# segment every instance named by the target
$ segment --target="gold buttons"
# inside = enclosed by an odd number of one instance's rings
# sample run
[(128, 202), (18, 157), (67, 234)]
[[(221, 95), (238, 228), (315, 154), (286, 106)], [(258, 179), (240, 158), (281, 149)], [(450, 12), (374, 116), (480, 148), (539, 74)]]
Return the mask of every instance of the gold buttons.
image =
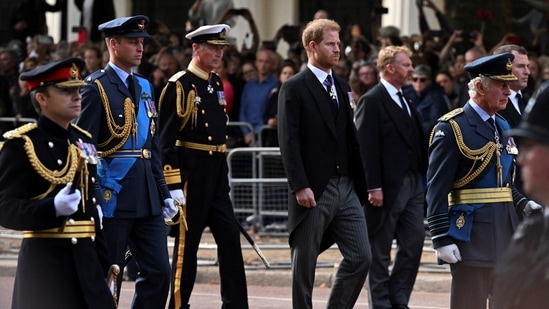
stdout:
[(71, 238), (71, 243), (74, 245), (76, 245), (78, 241), (77, 238)]
[(208, 138), (208, 141), (212, 141), (212, 136), (208, 136), (207, 140)]

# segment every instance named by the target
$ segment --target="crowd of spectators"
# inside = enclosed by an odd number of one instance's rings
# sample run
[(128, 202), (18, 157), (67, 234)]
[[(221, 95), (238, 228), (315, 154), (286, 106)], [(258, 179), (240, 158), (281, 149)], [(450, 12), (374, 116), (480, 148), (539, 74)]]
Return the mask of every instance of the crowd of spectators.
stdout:
[[(378, 50), (388, 45), (406, 45), (413, 51), (412, 62), (418, 70), (409, 82), (408, 94), (424, 118), (424, 128), (427, 135), (438, 116), (452, 109), (461, 106), (468, 100), (467, 85), (468, 77), (463, 69), (464, 65), (484, 55), (488, 54), (498, 46), (516, 42), (516, 35), (507, 34), (494, 46), (485, 46), (482, 31), (467, 32), (453, 28), (447, 18), (431, 0), (417, 1), (420, 34), (402, 35), (396, 26), (372, 27), (372, 35), (367, 35), (358, 23), (351, 23), (345, 26), (341, 34), (341, 58), (333, 73), (349, 82), (355, 102), (380, 81), (376, 61)], [(281, 82), (280, 75), (285, 69), (291, 67), (296, 73), (305, 67), (306, 57), (300, 38), (303, 25), (282, 25), (274, 38), (261, 38), (250, 10), (230, 8), (219, 18), (219, 22), (231, 22), (238, 16), (249, 24), (249, 39), (244, 40), (241, 46), (234, 45), (227, 48), (220, 71), (230, 100), (227, 112), (231, 122), (249, 122), (253, 130), (248, 125), (230, 129), (229, 145), (233, 147), (242, 146), (258, 146), (258, 132), (263, 128), (276, 126), (276, 105), (273, 99)], [(0, 117), (35, 118), (36, 113), (30, 104), (27, 91), (18, 77), (22, 73), (34, 67), (56, 59), (72, 56), (82, 57), (86, 62), (84, 76), (105, 66), (108, 55), (102, 42), (93, 42), (89, 39), (85, 42), (53, 42), (52, 38), (41, 33), (23, 42), (15, 40), (0, 48)], [(154, 87), (157, 99), (168, 78), (176, 72), (187, 67), (192, 55), (189, 45), (180, 33), (173, 33), (162, 21), (152, 19), (149, 31), (154, 35), (146, 42), (145, 57), (136, 72), (149, 78)], [(523, 90), (526, 97), (535, 97), (536, 91), (549, 85), (549, 56), (530, 50), (529, 56), (531, 73), (528, 87)], [(424, 14), (426, 9), (432, 9), (438, 21), (438, 30), (428, 24)], [(288, 50), (281, 53), (277, 46), (282, 40), (288, 44)], [(1, 124), (0, 133), (18, 124), (17, 120), (14, 124)], [(329, 12), (321, 10), (312, 18), (329, 16)], [(198, 26), (190, 20), (187, 31)], [(374, 41), (368, 40), (367, 37), (375, 37)]]

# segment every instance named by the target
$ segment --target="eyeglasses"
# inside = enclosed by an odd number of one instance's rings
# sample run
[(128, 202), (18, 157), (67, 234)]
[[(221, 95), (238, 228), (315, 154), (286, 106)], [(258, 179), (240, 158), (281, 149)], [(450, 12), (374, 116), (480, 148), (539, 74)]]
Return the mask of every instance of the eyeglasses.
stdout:
[(423, 83), (427, 81), (427, 78), (425, 77), (417, 78), (419, 77), (412, 77), (412, 81), (415, 82), (419, 81), (419, 82)]

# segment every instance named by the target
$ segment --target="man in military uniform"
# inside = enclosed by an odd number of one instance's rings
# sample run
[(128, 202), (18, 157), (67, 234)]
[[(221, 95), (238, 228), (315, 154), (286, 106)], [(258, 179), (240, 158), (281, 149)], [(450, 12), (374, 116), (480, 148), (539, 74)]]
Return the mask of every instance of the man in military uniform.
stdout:
[(506, 108), (509, 92), (509, 82), (518, 80), (512, 73), (513, 53), (503, 53), (481, 58), (466, 65), (465, 69), (471, 77), (469, 84), (470, 99), (463, 108), (459, 108), (441, 117), (432, 132), (429, 153), (429, 165), (427, 175), (428, 186), (426, 198), (428, 206), (427, 217), (434, 247), (440, 262), (450, 263), (452, 276), (451, 299), (451, 308), (485, 308), (493, 285), (491, 274), (495, 263), (501, 257), (508, 245), (519, 221), (518, 213), (539, 206), (535, 202), (529, 201), (518, 192), (512, 182), (513, 176), (513, 159), (518, 152), (513, 140), (502, 134), (509, 129), (509, 124), (495, 113)]
[(218, 245), (218, 250), (223, 308), (248, 308), (246, 282), (240, 240), (240, 234), (229, 195), (228, 168), (225, 156), (228, 119), (222, 81), (212, 70), (220, 65), (224, 47), (229, 44), (225, 38), (230, 26), (221, 24), (201, 27), (185, 36), (192, 41), (193, 58), (187, 69), (179, 72), (170, 78), (161, 95), (159, 106), (159, 138), (165, 177), (173, 197), (183, 196), (183, 189), (188, 200), (184, 211), (188, 228), (183, 224), (174, 225), (172, 232), (175, 236), (175, 245), (172, 262), (174, 279), (169, 308), (189, 308), (189, 299), (195, 282), (197, 263), (197, 252), (203, 230), (208, 225)]
[[(98, 27), (104, 34), (110, 57), (109, 62), (105, 68), (86, 77), (87, 87), (82, 88), (83, 110), (77, 123), (91, 133), (96, 144), (101, 158), (98, 171), (100, 188), (103, 196), (101, 204), (104, 215), (104, 232), (106, 236), (111, 259), (119, 265), (123, 265), (128, 245), (139, 269), (136, 281), (133, 308), (164, 308), (169, 291), (170, 271), (165, 220), (169, 220), (178, 212), (164, 180), (156, 136), (156, 119), (157, 115), (152, 86), (145, 77), (132, 73), (132, 68), (140, 64), (143, 53), (144, 38), (149, 36), (145, 30), (149, 17), (140, 15), (120, 18), (102, 24)], [(118, 289), (122, 278), (118, 278)]]
[(81, 113), (81, 97), (79, 87), (86, 85), (80, 78), (80, 72), (84, 66), (84, 61), (78, 58), (70, 58), (58, 62), (54, 62), (22, 74), (21, 79), (28, 82), (32, 102), (40, 115), (37, 123), (27, 124), (4, 134), (6, 141), (0, 153), (0, 225), (11, 229), (23, 231), (23, 239), (20, 249), (12, 303), (12, 308), (115, 308), (115, 304), (105, 281), (109, 262), (101, 229), (101, 210), (97, 203), (100, 197), (95, 189), (97, 153), (91, 142), (91, 135), (70, 122)]

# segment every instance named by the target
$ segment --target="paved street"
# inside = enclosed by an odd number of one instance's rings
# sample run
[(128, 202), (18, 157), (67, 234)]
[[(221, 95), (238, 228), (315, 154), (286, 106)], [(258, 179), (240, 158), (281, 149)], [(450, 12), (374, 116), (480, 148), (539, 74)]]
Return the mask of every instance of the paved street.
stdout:
[[(249, 296), (249, 304), (251, 309), (274, 309), (291, 308), (291, 287), (285, 287), (255, 286), (249, 286), (248, 290)], [(219, 309), (221, 305), (219, 293), (219, 285), (215, 284), (196, 284), (191, 301), (192, 309)], [(448, 308), (449, 300), (449, 293), (413, 292), (410, 308), (415, 309), (441, 309)], [(10, 308), (14, 277), (0, 277), (0, 309), (8, 309)], [(313, 298), (313, 303), (315, 308), (325, 308), (327, 299), (329, 294), (329, 288), (323, 287), (318, 287), (314, 289)], [(124, 282), (121, 293), (121, 298), (119, 306), (120, 309), (130, 308), (131, 300), (133, 293), (133, 282)], [(367, 291), (364, 290), (360, 297), (355, 309), (364, 309), (368, 308), (367, 301)]]

